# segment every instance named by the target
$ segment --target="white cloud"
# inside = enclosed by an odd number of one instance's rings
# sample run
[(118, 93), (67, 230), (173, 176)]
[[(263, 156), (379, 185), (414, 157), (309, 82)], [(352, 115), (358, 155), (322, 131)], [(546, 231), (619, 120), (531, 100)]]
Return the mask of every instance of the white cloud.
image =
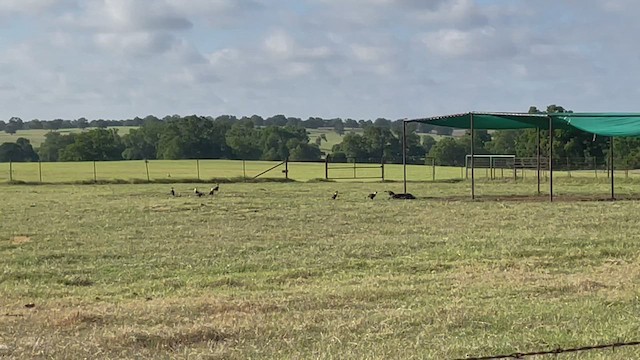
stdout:
[(640, 12), (640, 3), (629, 0), (506, 1), (448, 0), (200, 0), (0, 0), (0, 16), (4, 27), (0, 43), (5, 51), (0, 59), (0, 117), (19, 116), (26, 118), (122, 118), (150, 114), (248, 114), (305, 116), (380, 117), (399, 118), (475, 109), (525, 111), (530, 105), (545, 106), (551, 101), (575, 110), (636, 110), (637, 61), (640, 55), (634, 35), (640, 27), (632, 15)]

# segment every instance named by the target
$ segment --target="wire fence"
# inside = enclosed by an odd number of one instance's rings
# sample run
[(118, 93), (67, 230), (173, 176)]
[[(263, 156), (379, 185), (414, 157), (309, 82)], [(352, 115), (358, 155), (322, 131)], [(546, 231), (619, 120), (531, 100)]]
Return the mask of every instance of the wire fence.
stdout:
[(547, 350), (530, 352), (485, 356), (459, 358), (454, 360), (484, 360), (507, 359), (524, 359), (528, 357), (551, 355), (557, 355), (583, 352), (601, 350), (609, 350), (614, 351), (619, 348), (636, 346), (640, 346), (640, 341), (633, 341), (629, 342), (619, 342), (607, 344), (603, 344), (570, 348), (559, 348), (552, 350)]
[[(299, 181), (307, 181), (317, 179), (347, 181), (401, 181), (404, 175), (402, 165), (383, 162), (373, 163), (359, 162), (355, 163), (297, 162), (234, 160), (197, 160), (180, 160), (55, 162), (0, 163), (0, 182), (53, 183), (98, 182), (117, 181), (156, 182), (203, 181), (214, 179), (231, 179), (235, 181), (250, 180), (254, 178), (287, 179)], [(435, 181), (460, 180), (470, 177), (470, 169), (464, 167), (446, 166), (438, 166), (433, 158), (428, 158), (421, 164), (407, 164), (407, 180), (412, 181)], [(561, 161), (554, 162), (554, 177), (597, 178), (607, 178), (611, 175), (604, 161), (570, 161), (568, 167), (559, 166)], [(474, 170), (476, 179), (500, 179), (531, 180), (536, 178), (536, 170), (531, 165), (518, 168), (499, 167), (489, 168), (480, 166)], [(640, 170), (615, 170), (616, 178), (640, 178)], [(542, 174), (543, 182), (548, 179), (549, 173), (543, 166)]]

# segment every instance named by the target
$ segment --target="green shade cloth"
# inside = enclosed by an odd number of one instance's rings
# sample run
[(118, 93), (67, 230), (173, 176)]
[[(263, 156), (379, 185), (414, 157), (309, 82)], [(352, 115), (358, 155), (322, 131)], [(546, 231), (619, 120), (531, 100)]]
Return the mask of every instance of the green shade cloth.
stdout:
[(470, 112), (457, 114), (417, 119), (406, 120), (406, 122), (417, 122), (440, 126), (467, 129), (471, 129), (471, 119), (473, 115), (473, 129), (501, 130), (508, 129), (520, 129), (533, 128), (548, 129), (550, 117), (554, 129), (564, 129), (575, 128), (587, 132), (603, 136), (640, 136), (640, 113), (544, 113), (538, 114), (516, 113), (480, 112)]

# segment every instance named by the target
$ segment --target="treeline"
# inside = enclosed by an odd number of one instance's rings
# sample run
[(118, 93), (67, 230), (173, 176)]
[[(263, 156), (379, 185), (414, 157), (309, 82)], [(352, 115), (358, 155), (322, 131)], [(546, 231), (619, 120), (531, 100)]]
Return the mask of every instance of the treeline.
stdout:
[[(256, 127), (276, 126), (281, 127), (302, 127), (308, 129), (331, 128), (341, 135), (348, 129), (364, 128), (373, 126), (377, 127), (390, 128), (399, 124), (399, 120), (393, 121), (383, 118), (372, 120), (361, 120), (334, 118), (330, 119), (325, 119), (318, 117), (310, 117), (305, 120), (295, 117), (287, 117), (283, 115), (277, 115), (266, 118), (256, 115), (238, 118), (231, 115), (223, 115), (215, 118), (210, 116), (202, 118), (213, 121), (241, 122), (245, 124), (250, 122)], [(37, 119), (26, 121), (14, 116), (6, 122), (0, 119), (0, 130), (14, 135), (18, 130), (26, 130), (37, 129), (54, 130), (77, 128), (83, 129), (88, 128), (103, 128), (127, 126), (138, 127), (150, 122), (178, 120), (182, 117), (178, 115), (166, 116), (161, 119), (151, 115), (144, 118), (137, 117), (125, 120), (89, 120), (82, 118), (71, 120), (58, 119), (45, 121)], [(419, 124), (419, 131), (427, 133), (432, 132), (442, 135), (451, 135), (453, 129), (445, 127), (435, 126), (427, 124)]]
[[(138, 127), (130, 130), (128, 134), (120, 135), (117, 128), (98, 128), (76, 133), (63, 134), (53, 131), (47, 133), (41, 146), (35, 151), (27, 139), (19, 138), (15, 142), (0, 144), (0, 161), (93, 161), (159, 159), (225, 159), (319, 161), (325, 154), (319, 149), (326, 137), (321, 135), (311, 144), (306, 127), (310, 119), (303, 121), (278, 115), (266, 120), (256, 116), (237, 119), (233, 116), (205, 117), (192, 115), (184, 117), (174, 116), (161, 119), (150, 116), (142, 119)], [(332, 162), (379, 162), (398, 163), (402, 161), (402, 140), (403, 122), (378, 119), (358, 124), (365, 129), (357, 132), (347, 130), (340, 143), (333, 146), (329, 157)], [(470, 153), (471, 138), (468, 133), (459, 137), (442, 137), (438, 142), (433, 136), (421, 134), (434, 131), (434, 127), (410, 122), (407, 126), (407, 162), (417, 164), (434, 161), (437, 165), (464, 166), (466, 155)], [(553, 131), (553, 158), (562, 165), (571, 161), (575, 167), (590, 166), (596, 158), (600, 163), (608, 156), (609, 146), (608, 139), (574, 129)], [(535, 129), (494, 131), (477, 130), (474, 137), (476, 154), (511, 154), (521, 157), (536, 157), (537, 134)], [(640, 168), (640, 138), (616, 138), (614, 143), (615, 165), (620, 168)], [(346, 126), (346, 121), (321, 119), (311, 126), (325, 125), (332, 121), (335, 132), (343, 133)], [(548, 131), (541, 131), (541, 155), (547, 157)], [(562, 112), (567, 110), (559, 106), (549, 105), (546, 112)], [(529, 112), (540, 112), (536, 107), (530, 107)]]

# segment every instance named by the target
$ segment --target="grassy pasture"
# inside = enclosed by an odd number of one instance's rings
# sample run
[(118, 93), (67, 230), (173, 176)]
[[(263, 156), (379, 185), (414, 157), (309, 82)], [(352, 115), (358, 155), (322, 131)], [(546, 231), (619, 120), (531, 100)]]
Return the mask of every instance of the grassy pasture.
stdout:
[[(0, 209), (0, 356), (11, 358), (69, 358), (134, 359), (358, 358), (447, 359), (472, 355), (520, 352), (636, 339), (640, 331), (640, 236), (637, 231), (639, 202), (527, 202), (414, 200), (397, 202), (380, 196), (371, 202), (364, 197), (370, 190), (401, 190), (401, 184), (351, 183), (223, 184), (217, 198), (198, 198), (187, 195), (194, 184), (174, 184), (183, 197), (167, 197), (168, 184), (0, 186), (5, 201)], [(449, 184), (412, 183), (409, 190), (416, 195), (449, 195), (467, 192), (468, 182)], [(560, 193), (569, 191), (607, 194), (608, 183), (563, 178), (556, 187)], [(557, 359), (627, 359), (640, 357), (638, 347), (561, 356)], [(531, 183), (479, 183), (479, 191), (495, 194), (530, 193)], [(640, 186), (633, 180), (621, 180), (620, 187), (634, 193)], [(336, 202), (328, 199), (335, 189), (342, 193)]]

